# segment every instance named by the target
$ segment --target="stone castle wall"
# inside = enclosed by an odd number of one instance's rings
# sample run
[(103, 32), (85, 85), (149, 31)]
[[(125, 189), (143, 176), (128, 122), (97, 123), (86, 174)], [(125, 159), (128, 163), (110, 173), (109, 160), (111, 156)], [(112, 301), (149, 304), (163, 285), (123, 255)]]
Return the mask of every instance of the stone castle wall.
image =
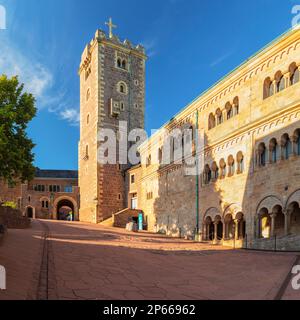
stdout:
[[(241, 216), (246, 225), (244, 235), (251, 237), (259, 236), (259, 206), (265, 198), (269, 198), (271, 211), (280, 201), (282, 211), (286, 214), (289, 198), (300, 205), (299, 182), (299, 157), (294, 143), (287, 160), (282, 159), (282, 135), (287, 133), (292, 141), (295, 130), (300, 128), (300, 82), (291, 85), (289, 81), (291, 74), (290, 66), (294, 63), (298, 68), (300, 64), (300, 30), (294, 30), (285, 35), (252, 58), (185, 109), (168, 124), (165, 129), (181, 128), (190, 123), (196, 130), (196, 111), (199, 115), (199, 131), (197, 151), (199, 162), (200, 183), (199, 196), (199, 219), (200, 231), (204, 240), (210, 240), (206, 225), (210, 218), (215, 223), (214, 236), (217, 242), (219, 234), (227, 244), (231, 242), (224, 237), (231, 230), (238, 239), (242, 234)], [(197, 224), (196, 202), (196, 177), (186, 175), (186, 165), (171, 164), (167, 166), (161, 166), (156, 163), (146, 166), (146, 159), (151, 152), (153, 160), (162, 146), (163, 134), (157, 133), (141, 149), (143, 164), (141, 168), (141, 183), (138, 194), (140, 206), (150, 221), (149, 226), (151, 231), (163, 231), (175, 236), (179, 234), (189, 236), (194, 233)], [(279, 70), (283, 76), (285, 89), (268, 98), (264, 98), (264, 82), (269, 76), (274, 83)], [(276, 138), (279, 145), (277, 162), (272, 164), (269, 158), (269, 146), (271, 138)], [(217, 116), (219, 107), (223, 115), (223, 122), (211, 129), (208, 124), (211, 115)], [(228, 102), (233, 106), (238, 97), (238, 112), (228, 119), (226, 107)], [(259, 163), (259, 147), (262, 142), (267, 146), (266, 157), (263, 167)], [(209, 179), (207, 183), (206, 167), (213, 168), (214, 161), (219, 168), (219, 176), (215, 179), (211, 170)], [(224, 178), (220, 177), (220, 163), (223, 158), (226, 163), (226, 173)], [(238, 162), (237, 157), (239, 153), (243, 155), (243, 171), (238, 173)], [(234, 175), (229, 175), (229, 159), (231, 155), (234, 160)], [(235, 228), (228, 230), (225, 219), (231, 216)], [(292, 232), (297, 234), (300, 230), (299, 226), (293, 226), (291, 221)], [(279, 218), (274, 218), (275, 230), (279, 230)], [(153, 198), (145, 197), (149, 192), (153, 194)]]

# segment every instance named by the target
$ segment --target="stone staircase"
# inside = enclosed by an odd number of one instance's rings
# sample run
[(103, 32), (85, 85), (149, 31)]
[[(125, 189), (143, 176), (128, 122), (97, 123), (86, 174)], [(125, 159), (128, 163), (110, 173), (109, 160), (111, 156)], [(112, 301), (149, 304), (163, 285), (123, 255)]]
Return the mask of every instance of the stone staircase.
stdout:
[(130, 222), (135, 219), (138, 219), (139, 214), (144, 212), (140, 210), (136, 210), (127, 208), (113, 215), (112, 219), (112, 223), (113, 227), (120, 228), (126, 228), (126, 225)]

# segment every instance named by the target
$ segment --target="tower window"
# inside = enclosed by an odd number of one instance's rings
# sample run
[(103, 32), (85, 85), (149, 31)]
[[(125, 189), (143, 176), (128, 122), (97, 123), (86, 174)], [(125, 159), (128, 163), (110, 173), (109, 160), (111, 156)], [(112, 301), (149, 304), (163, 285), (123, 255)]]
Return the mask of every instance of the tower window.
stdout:
[(125, 106), (124, 102), (121, 102), (120, 105), (120, 109), (121, 111), (125, 111)]
[(117, 64), (118, 68), (121, 68), (122, 64), (120, 57), (117, 61)]
[(87, 92), (86, 97), (86, 101), (88, 101), (90, 97), (90, 89), (88, 89)]
[(88, 160), (89, 158), (89, 147), (87, 144), (85, 150), (85, 155), (84, 160)]
[(131, 184), (134, 184), (135, 182), (135, 175), (131, 175)]
[(126, 83), (122, 82), (121, 81), (118, 85), (118, 92), (122, 94), (127, 94), (127, 87)]
[(118, 58), (116, 63), (117, 67), (124, 70), (128, 70), (128, 64), (126, 59)]

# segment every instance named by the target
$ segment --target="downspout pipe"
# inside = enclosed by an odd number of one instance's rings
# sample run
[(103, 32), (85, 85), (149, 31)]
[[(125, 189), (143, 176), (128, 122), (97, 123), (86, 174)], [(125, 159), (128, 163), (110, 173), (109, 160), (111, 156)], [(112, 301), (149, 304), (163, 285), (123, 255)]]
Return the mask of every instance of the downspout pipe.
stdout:
[(196, 237), (199, 241), (199, 233), (200, 229), (199, 222), (199, 215), (200, 217), (199, 210), (199, 160), (198, 156), (199, 136), (199, 112), (197, 109), (196, 114), (196, 132), (195, 136), (196, 150)]

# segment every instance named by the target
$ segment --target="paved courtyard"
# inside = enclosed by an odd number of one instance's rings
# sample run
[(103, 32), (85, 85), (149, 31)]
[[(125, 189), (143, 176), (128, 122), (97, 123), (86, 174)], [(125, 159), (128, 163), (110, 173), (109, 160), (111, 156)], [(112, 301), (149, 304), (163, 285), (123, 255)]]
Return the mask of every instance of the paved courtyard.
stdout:
[(197, 299), (265, 299), (272, 300), (276, 298), (289, 299), (300, 299), (300, 292), (292, 289), (287, 277), (298, 256), (294, 254), (251, 252), (195, 243), (177, 239), (171, 239), (151, 234), (134, 234), (121, 230), (85, 224), (53, 221), (33, 221), (31, 230), (10, 230), (0, 248), (0, 264), (7, 268), (7, 291), (0, 292), (0, 300), (15, 299), (38, 299), (42, 300), (63, 299), (126, 299), (135, 300), (148, 299), (153, 300), (182, 299), (186, 300)]

